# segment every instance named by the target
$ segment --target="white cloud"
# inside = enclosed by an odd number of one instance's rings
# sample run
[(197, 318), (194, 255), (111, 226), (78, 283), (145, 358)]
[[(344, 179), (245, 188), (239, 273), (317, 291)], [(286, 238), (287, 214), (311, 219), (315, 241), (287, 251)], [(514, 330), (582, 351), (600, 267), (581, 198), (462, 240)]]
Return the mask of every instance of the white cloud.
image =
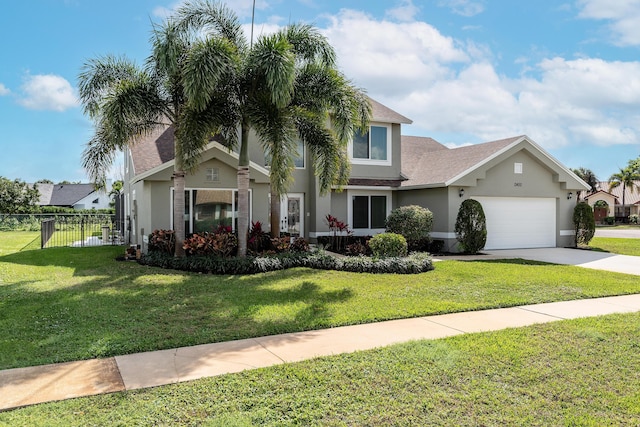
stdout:
[(580, 9), (578, 16), (584, 19), (604, 20), (609, 21), (609, 29), (612, 34), (613, 43), (624, 46), (635, 46), (640, 45), (640, 27), (637, 22), (640, 22), (640, 0), (620, 0), (616, 1), (604, 0), (580, 0), (576, 3)]
[(420, 10), (418, 7), (413, 4), (412, 0), (401, 0), (400, 5), (394, 8), (390, 9), (386, 11), (386, 16), (390, 19), (395, 20), (401, 22), (409, 22), (414, 21), (415, 17)]
[(61, 112), (80, 105), (75, 91), (67, 80), (62, 77), (49, 74), (51, 75), (28, 75), (22, 87), (23, 96), (17, 101), (26, 108), (37, 110), (51, 110)]
[(483, 12), (484, 10), (484, 2), (475, 0), (440, 0), (438, 6), (450, 8), (453, 13), (467, 17), (474, 16)]
[(406, 133), (429, 135), (460, 135), (460, 139), (446, 142), (479, 142), (526, 134), (547, 149), (566, 147), (578, 147), (584, 144), (607, 146), (621, 144), (640, 144), (640, 62), (609, 61), (586, 57), (575, 59), (552, 57), (534, 63), (524, 62), (531, 71), (521, 76), (506, 76), (499, 73), (493, 65), (493, 54), (489, 48), (447, 37), (425, 22), (401, 23), (375, 19), (361, 12), (343, 10), (330, 19), (328, 27), (324, 31), (337, 51), (341, 67), (345, 74), (379, 101), (413, 120), (413, 125), (405, 129)]
[(0, 96), (5, 96), (10, 94), (11, 92), (4, 84), (0, 83)]
[(364, 13), (350, 10), (342, 10), (339, 15), (331, 17), (329, 27), (323, 31), (337, 51), (341, 67), (347, 76), (356, 80), (357, 84), (366, 88), (370, 91), (398, 97), (409, 95), (415, 88), (447, 77), (452, 71), (446, 66), (451, 63), (469, 62), (469, 56), (455, 44), (453, 39), (442, 35), (433, 27), (423, 22), (404, 23), (400, 24), (387, 21), (377, 21)]

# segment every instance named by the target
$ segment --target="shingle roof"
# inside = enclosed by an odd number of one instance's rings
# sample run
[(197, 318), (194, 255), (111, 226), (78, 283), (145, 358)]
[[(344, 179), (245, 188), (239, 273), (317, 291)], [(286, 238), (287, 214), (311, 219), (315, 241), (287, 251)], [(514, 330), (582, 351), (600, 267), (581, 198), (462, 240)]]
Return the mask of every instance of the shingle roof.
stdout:
[(131, 150), (134, 171), (135, 175), (143, 173), (174, 159), (174, 130), (173, 126), (167, 125), (164, 127), (160, 127), (144, 137), (139, 141), (132, 145)]
[(38, 205), (42, 206), (46, 206), (51, 204), (51, 200), (53, 191), (54, 184), (44, 183), (37, 183), (33, 185), (38, 191), (40, 195)]
[(413, 137), (402, 137), (402, 171), (409, 179), (402, 183), (402, 187), (443, 185), (452, 179), (482, 162), (509, 145), (524, 137), (518, 136), (510, 138), (452, 149), (449, 149), (431, 138)]
[(48, 205), (55, 206), (72, 206), (80, 200), (86, 197), (95, 191), (94, 184), (54, 184), (52, 191), (51, 198)]
[(412, 120), (383, 105), (376, 101), (371, 98), (369, 98), (372, 108), (372, 120), (378, 122), (394, 123), (407, 124), (411, 124)]
[[(625, 187), (625, 202), (627, 205), (640, 204), (640, 181), (634, 181), (635, 185), (633, 191), (633, 193), (629, 187)], [(611, 189), (609, 188), (610, 183), (605, 181), (597, 183), (596, 188), (603, 191), (608, 192), (617, 198), (618, 203), (622, 204), (622, 196), (623, 190), (622, 185)]]

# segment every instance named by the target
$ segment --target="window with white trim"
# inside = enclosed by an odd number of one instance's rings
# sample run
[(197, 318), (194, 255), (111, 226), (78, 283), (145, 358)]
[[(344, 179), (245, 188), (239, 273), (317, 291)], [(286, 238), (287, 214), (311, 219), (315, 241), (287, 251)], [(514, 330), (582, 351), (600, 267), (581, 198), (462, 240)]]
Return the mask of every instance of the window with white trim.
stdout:
[[(237, 227), (238, 209), (238, 191), (234, 189), (185, 189), (185, 230), (188, 234), (193, 233), (212, 232), (216, 230), (218, 226), (231, 226), (234, 231)], [(171, 194), (171, 223), (173, 223), (173, 188)], [(249, 218), (251, 221), (251, 191), (250, 189), (249, 200)]]
[(385, 221), (388, 211), (387, 201), (389, 200), (387, 195), (351, 195), (351, 222), (353, 230), (377, 230), (385, 228)]
[(363, 134), (357, 130), (353, 137), (351, 147), (351, 155), (353, 163), (370, 164), (375, 164), (384, 165), (391, 164), (391, 126), (382, 124), (372, 124), (367, 133)]

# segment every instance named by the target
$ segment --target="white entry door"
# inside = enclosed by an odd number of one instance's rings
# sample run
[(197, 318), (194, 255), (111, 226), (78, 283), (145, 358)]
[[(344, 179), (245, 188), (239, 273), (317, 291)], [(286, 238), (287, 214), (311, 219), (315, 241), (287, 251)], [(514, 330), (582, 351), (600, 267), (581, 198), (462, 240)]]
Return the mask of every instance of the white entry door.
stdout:
[(281, 232), (288, 233), (292, 237), (304, 237), (304, 195), (301, 193), (290, 193), (283, 196), (281, 203)]
[(485, 249), (510, 249), (556, 247), (556, 202), (555, 198), (473, 197), (481, 203), (486, 217), (487, 233), (487, 239)]

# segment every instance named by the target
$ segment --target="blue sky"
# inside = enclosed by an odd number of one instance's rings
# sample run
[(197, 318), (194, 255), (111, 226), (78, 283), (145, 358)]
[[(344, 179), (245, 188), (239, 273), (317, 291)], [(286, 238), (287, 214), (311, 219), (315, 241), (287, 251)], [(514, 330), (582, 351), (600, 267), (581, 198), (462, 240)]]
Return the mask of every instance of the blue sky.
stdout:
[[(452, 147), (526, 134), (568, 167), (589, 167), (603, 180), (640, 154), (640, 24), (640, 0), (548, 0), (524, 1), (502, 0), (408, 0), (387, 1), (341, 0), (256, 0), (256, 34), (270, 31), (289, 22), (309, 22), (320, 28), (337, 50), (342, 71), (374, 98), (413, 120), (413, 125), (403, 127), (403, 134), (429, 136)], [(81, 166), (81, 153), (92, 132), (92, 123), (84, 116), (76, 98), (77, 75), (87, 59), (106, 54), (125, 55), (142, 63), (149, 53), (148, 42), (152, 22), (160, 21), (182, 2), (161, 0), (32, 0), (5, 4), (0, 19), (1, 60), (0, 73), (0, 176), (32, 182), (39, 179), (87, 181)], [(245, 23), (248, 36), (252, 0), (236, 0), (227, 2)], [(114, 165), (113, 178), (119, 178), (119, 165)]]

